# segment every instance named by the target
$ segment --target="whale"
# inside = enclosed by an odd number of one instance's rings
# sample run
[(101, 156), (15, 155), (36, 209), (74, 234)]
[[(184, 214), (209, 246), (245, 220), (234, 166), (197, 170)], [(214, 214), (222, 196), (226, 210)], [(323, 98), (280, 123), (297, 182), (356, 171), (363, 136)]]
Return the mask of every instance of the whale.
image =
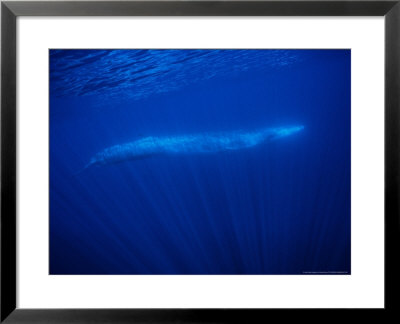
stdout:
[(266, 142), (289, 136), (304, 130), (304, 125), (296, 125), (298, 126), (284, 127), (264, 128), (252, 131), (214, 132), (210, 132), (186, 135), (166, 136), (151, 136), (143, 137), (127, 143), (115, 145), (104, 149), (93, 156), (83, 169), (79, 173), (90, 167), (141, 159), (162, 155), (185, 154), (209, 154), (228, 151), (233, 151), (251, 148)]

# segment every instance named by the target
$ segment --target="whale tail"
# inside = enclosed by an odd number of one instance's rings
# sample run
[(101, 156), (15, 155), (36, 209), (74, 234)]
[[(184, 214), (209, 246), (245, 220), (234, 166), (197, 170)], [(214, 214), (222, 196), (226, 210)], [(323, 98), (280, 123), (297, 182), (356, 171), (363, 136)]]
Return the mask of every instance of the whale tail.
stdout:
[(74, 177), (79, 175), (81, 174), (94, 164), (92, 161), (88, 163), (84, 166), (84, 167), (73, 174)]

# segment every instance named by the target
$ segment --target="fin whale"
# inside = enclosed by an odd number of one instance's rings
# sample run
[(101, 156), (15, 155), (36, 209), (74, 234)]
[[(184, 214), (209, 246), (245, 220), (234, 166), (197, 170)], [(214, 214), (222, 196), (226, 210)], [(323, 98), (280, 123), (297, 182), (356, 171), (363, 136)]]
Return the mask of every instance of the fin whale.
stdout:
[(212, 133), (204, 133), (189, 135), (185, 135), (158, 137), (151, 136), (142, 138), (128, 143), (117, 145), (107, 148), (93, 156), (89, 162), (79, 173), (88, 168), (95, 165), (103, 165), (132, 160), (147, 158), (155, 155), (166, 154), (182, 154), (205, 153), (213, 153), (251, 148), (263, 142), (273, 140), (291, 135), (305, 129), (301, 126), (270, 128), (266, 128), (254, 131), (243, 131)]

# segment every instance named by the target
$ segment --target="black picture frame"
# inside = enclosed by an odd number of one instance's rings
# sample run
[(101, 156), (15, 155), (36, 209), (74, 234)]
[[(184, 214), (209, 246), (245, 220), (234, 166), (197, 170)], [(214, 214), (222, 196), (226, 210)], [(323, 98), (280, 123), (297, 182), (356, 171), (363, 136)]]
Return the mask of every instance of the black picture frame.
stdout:
[[(325, 0), (303, 1), (284, 1), (270, 0), (248, 1), (184, 1), (179, 1), (52, 1), (2, 1), (1, 6), (1, 258), (0, 321), (6, 323), (113, 323), (172, 322), (176, 323), (221, 322), (257, 322), (270, 319), (270, 314), (280, 315), (284, 321), (287, 311), (298, 320), (302, 318), (308, 321), (314, 319), (324, 320), (321, 316), (327, 315), (333, 319), (343, 320), (343, 312), (374, 320), (382, 321), (384, 317), (393, 316), (399, 310), (400, 240), (399, 196), (400, 168), (400, 0), (344, 1)], [(384, 309), (223, 309), (16, 309), (16, 192), (17, 188), (16, 175), (16, 36), (16, 20), (17, 16), (384, 16), (385, 22), (385, 305)]]

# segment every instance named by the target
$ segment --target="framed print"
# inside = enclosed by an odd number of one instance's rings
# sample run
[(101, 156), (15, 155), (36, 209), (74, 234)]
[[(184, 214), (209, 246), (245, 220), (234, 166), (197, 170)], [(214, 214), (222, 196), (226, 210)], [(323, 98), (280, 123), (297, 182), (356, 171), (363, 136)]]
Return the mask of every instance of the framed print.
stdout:
[(6, 1), (2, 3), (1, 214), (1, 320), (7, 322), (230, 322), (256, 319), (278, 309), (308, 316), (325, 310), (337, 317), (344, 308), (377, 319), (397, 311), (399, 224), (398, 204), (399, 6), (398, 1), (258, 1), (252, 2), (230, 1), (23, 2)]

